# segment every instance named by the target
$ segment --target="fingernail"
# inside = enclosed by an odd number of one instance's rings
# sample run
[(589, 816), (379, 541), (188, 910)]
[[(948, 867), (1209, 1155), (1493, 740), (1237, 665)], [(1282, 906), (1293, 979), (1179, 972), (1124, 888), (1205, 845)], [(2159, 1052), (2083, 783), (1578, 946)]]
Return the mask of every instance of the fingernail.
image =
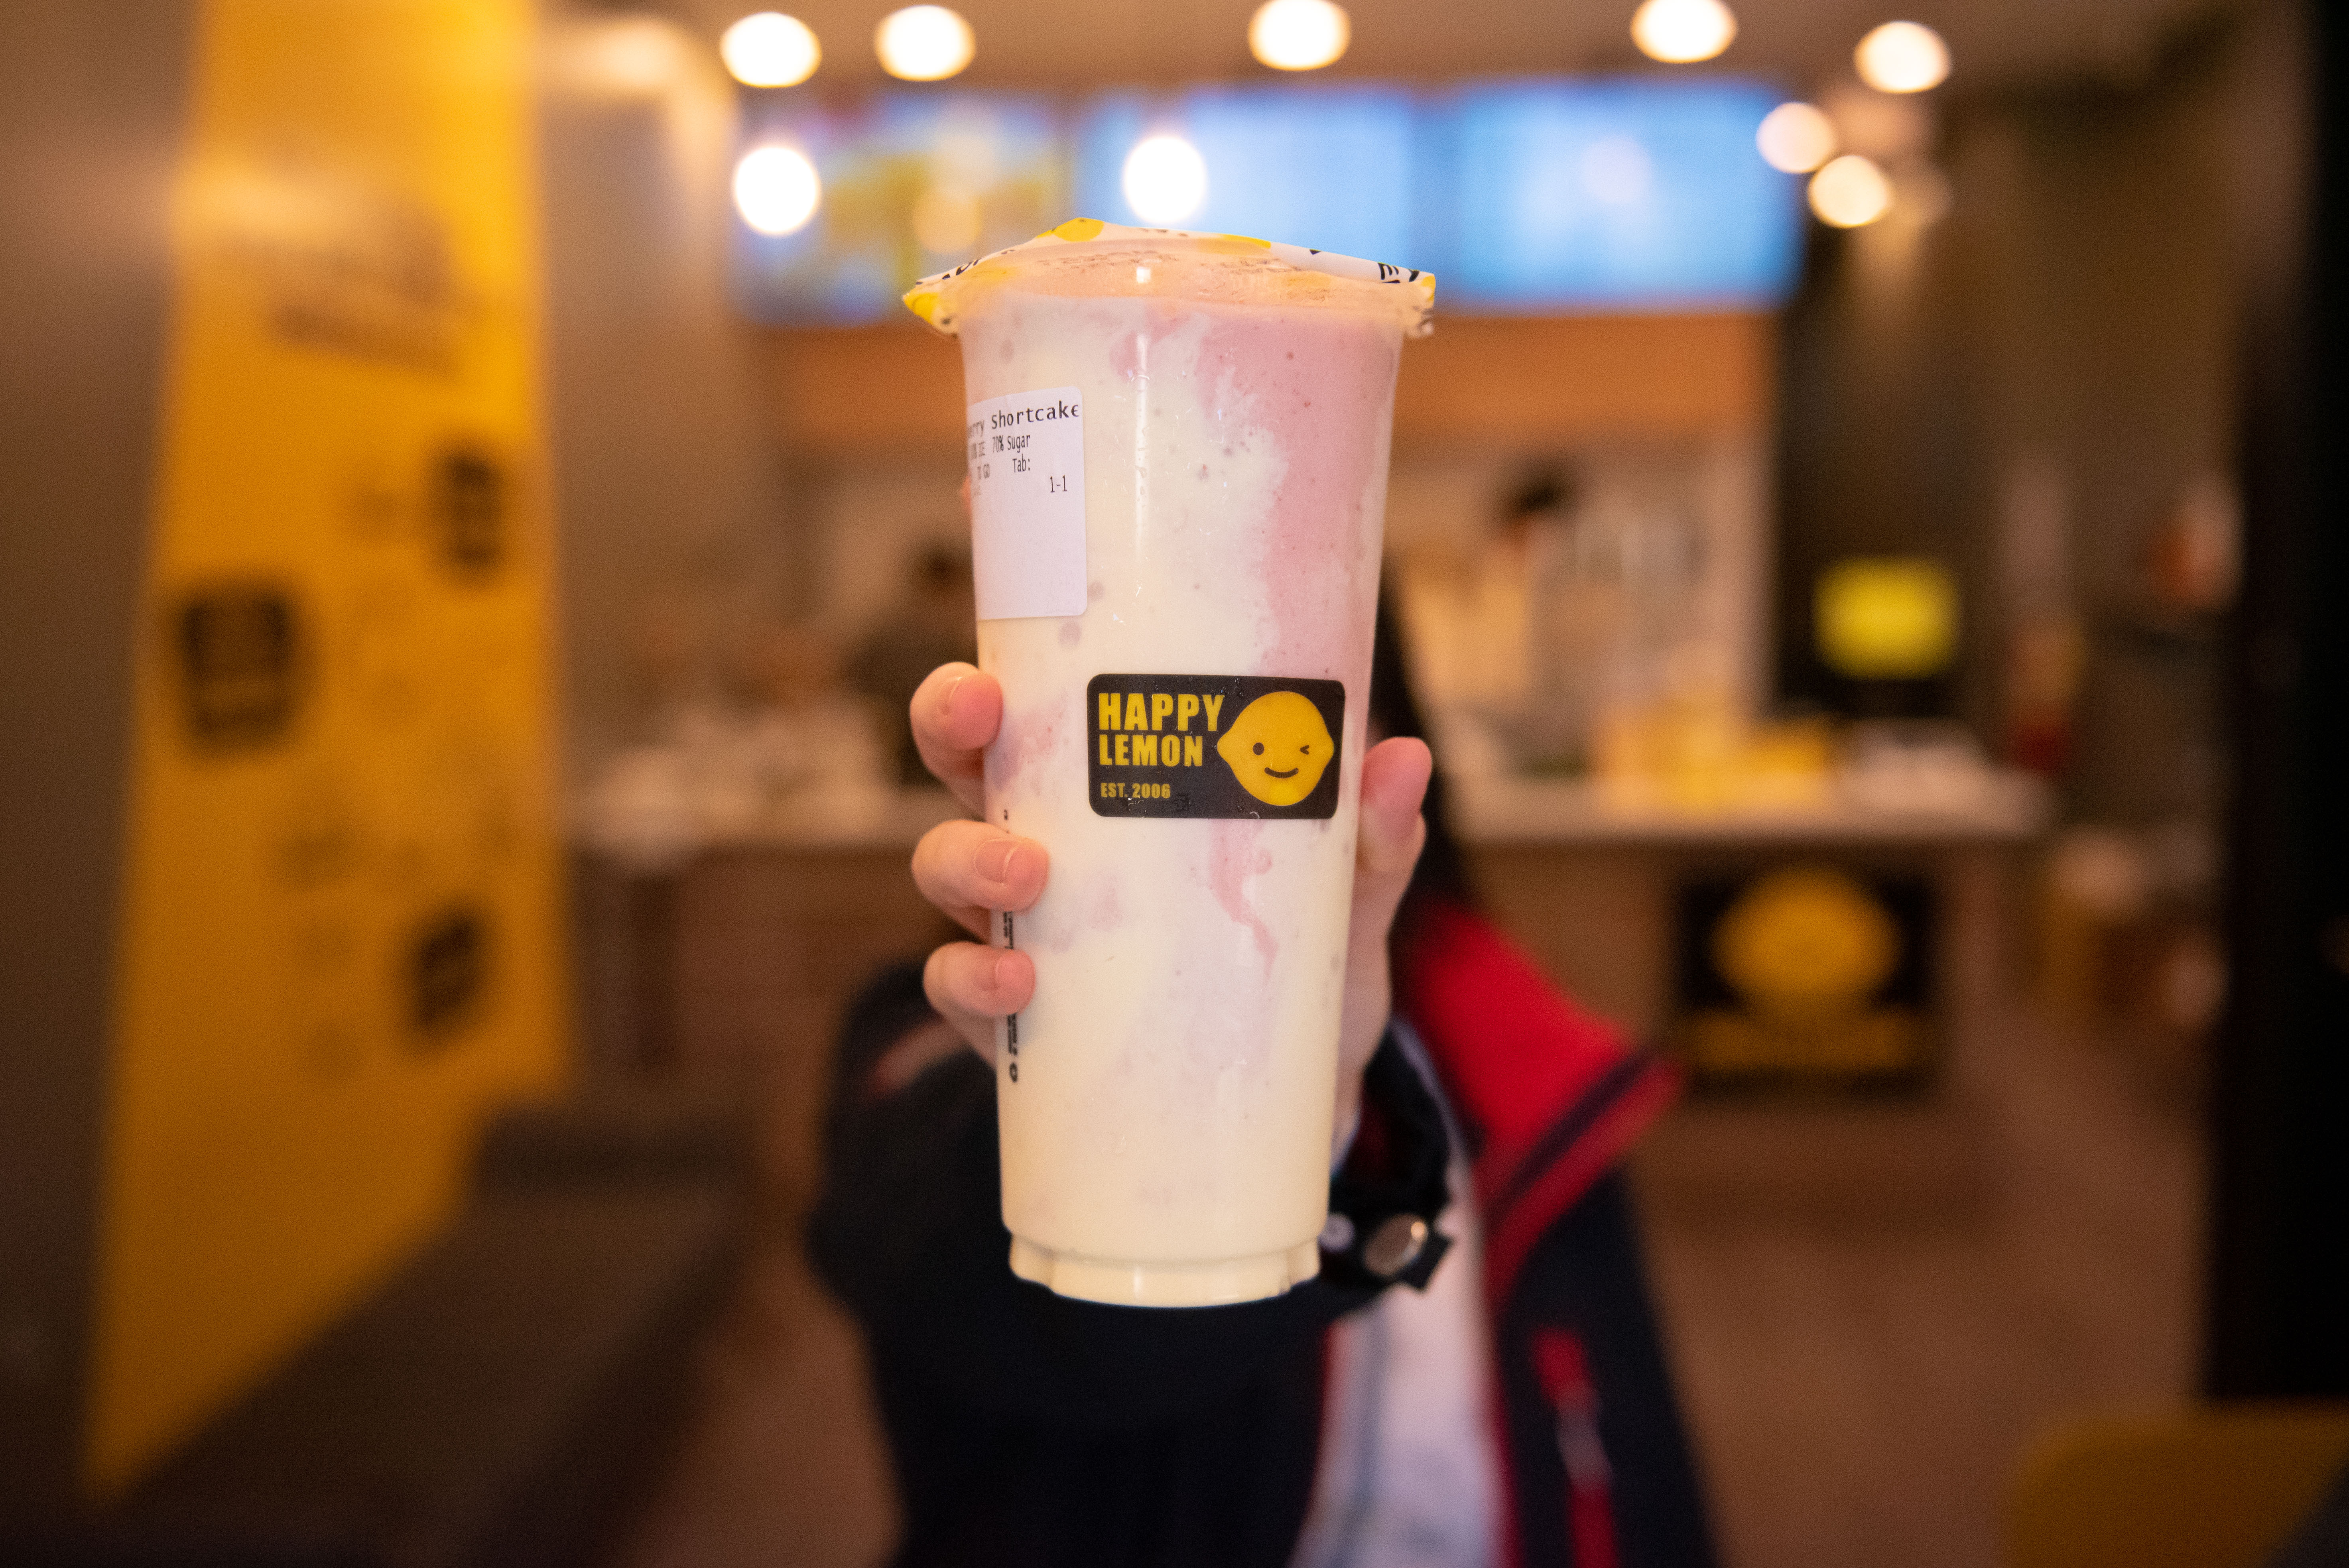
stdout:
[(990, 976), (990, 985), (999, 992), (1007, 988), (1008, 981), (1006, 970), (1010, 960), (1009, 952), (999, 952), (996, 956)]
[(1009, 837), (988, 841), (981, 846), (977, 854), (977, 864), (982, 874), (990, 880), (1000, 882), (1007, 880), (1018, 846)]

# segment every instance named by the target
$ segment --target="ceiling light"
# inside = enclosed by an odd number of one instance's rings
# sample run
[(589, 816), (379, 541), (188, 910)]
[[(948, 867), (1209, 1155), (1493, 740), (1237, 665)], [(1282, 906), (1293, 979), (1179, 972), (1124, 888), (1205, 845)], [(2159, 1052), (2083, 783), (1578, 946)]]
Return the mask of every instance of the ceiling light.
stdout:
[(1773, 109), (1762, 121), (1756, 132), (1756, 144), (1764, 160), (1773, 168), (1789, 174), (1811, 172), (1827, 161), (1837, 150), (1838, 139), (1835, 125), (1826, 113), (1807, 102), (1789, 101)]
[(889, 74), (909, 81), (933, 81), (953, 77), (969, 64), (976, 48), (971, 26), (957, 13), (941, 5), (921, 5), (895, 10), (884, 18), (875, 32), (875, 48), (881, 64)]
[(1130, 207), (1146, 224), (1174, 224), (1189, 217), (1202, 207), (1207, 192), (1207, 171), (1203, 157), (1190, 142), (1175, 135), (1156, 135), (1141, 141), (1129, 153), (1123, 167), (1122, 188)]
[(737, 165), (733, 181), (735, 204), (746, 224), (760, 233), (777, 236), (796, 232), (812, 218), (821, 201), (821, 184), (816, 169), (804, 153), (793, 147), (770, 145), (747, 153)]
[(1347, 12), (1330, 0), (1268, 0), (1255, 11), (1248, 28), (1249, 49), (1256, 59), (1269, 67), (1291, 71), (1309, 70), (1326, 66), (1342, 57), (1350, 42), (1350, 26)]
[(1651, 57), (1667, 63), (1691, 63), (1713, 58), (1727, 48), (1737, 32), (1737, 22), (1723, 0), (1645, 0), (1632, 17), (1631, 36), (1638, 47)]
[(1824, 222), (1836, 227), (1857, 228), (1883, 218), (1892, 203), (1892, 188), (1882, 170), (1871, 160), (1857, 154), (1847, 154), (1830, 160), (1812, 178), (1807, 191), (1810, 208)]
[(727, 29), (720, 40), (720, 55), (730, 73), (743, 85), (761, 88), (781, 88), (796, 85), (812, 75), (821, 60), (821, 48), (813, 32), (798, 18), (772, 11), (745, 15)]
[(1863, 81), (1880, 91), (1895, 93), (1920, 92), (1939, 86), (1950, 74), (1950, 57), (1944, 41), (1934, 30), (1920, 24), (1897, 20), (1878, 26), (1864, 37), (1855, 51), (1855, 65)]

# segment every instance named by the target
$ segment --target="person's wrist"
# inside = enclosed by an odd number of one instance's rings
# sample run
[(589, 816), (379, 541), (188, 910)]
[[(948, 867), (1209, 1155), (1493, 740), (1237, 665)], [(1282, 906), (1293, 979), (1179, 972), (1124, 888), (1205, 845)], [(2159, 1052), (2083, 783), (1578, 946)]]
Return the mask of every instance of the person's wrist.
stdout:
[(1441, 1107), (1417, 1047), (1407, 1045), (1408, 1027), (1398, 1018), (1381, 1032), (1379, 1047), (1359, 1080), (1359, 1117), (1351, 1144), (1332, 1169), (1330, 1222), (1321, 1239), (1325, 1274), (1340, 1287), (1379, 1288), (1394, 1282), (1422, 1288), (1451, 1242), (1433, 1227), (1450, 1197), (1451, 1140)]

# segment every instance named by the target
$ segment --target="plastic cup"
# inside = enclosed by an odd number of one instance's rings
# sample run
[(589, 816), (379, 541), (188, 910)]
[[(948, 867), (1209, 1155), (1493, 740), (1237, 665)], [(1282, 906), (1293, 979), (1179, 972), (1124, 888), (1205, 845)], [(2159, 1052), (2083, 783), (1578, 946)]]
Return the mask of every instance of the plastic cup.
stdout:
[(1004, 1210), (1015, 1273), (1068, 1296), (1133, 1305), (1197, 1305), (1274, 1296), (1315, 1274), (1328, 1193), (1336, 1066), (1395, 377), (1402, 337), (1424, 330), (1433, 280), (1409, 271), (1228, 236), (1124, 229), (1081, 221), (916, 288), (907, 304), (963, 345), (980, 665), (1002, 683), (1005, 717), (984, 769), (987, 820), (1045, 843), (1052, 858), (1047, 890), (1030, 911), (995, 917), (993, 940), (1032, 955), (1034, 998), (997, 1036)]

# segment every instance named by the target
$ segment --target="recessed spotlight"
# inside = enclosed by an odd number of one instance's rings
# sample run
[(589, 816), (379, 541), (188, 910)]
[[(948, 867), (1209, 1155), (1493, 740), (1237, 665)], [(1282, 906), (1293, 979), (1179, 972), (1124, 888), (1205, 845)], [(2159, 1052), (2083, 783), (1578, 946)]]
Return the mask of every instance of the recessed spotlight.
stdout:
[(1910, 93), (1927, 90), (1940, 85), (1950, 74), (1951, 63), (1948, 48), (1937, 31), (1916, 22), (1896, 21), (1881, 25), (1866, 35), (1855, 51), (1855, 66), (1860, 77), (1868, 86), (1887, 93)]
[(1650, 57), (1667, 63), (1692, 63), (1713, 58), (1725, 50), (1736, 36), (1737, 23), (1729, 7), (1719, 0), (1645, 0), (1632, 17), (1631, 35), (1636, 46)]
[(821, 61), (821, 48), (815, 35), (802, 20), (770, 10), (744, 16), (727, 29), (720, 40), (720, 55), (730, 73), (744, 85), (761, 88), (781, 88), (797, 85), (813, 74)]
[(953, 77), (968, 65), (975, 52), (975, 37), (968, 21), (957, 13), (942, 5), (920, 5), (895, 10), (884, 18), (875, 32), (875, 48), (881, 64), (890, 75), (910, 81), (933, 81)]
[(1350, 38), (1350, 23), (1345, 9), (1330, 0), (1268, 0), (1255, 11), (1248, 28), (1249, 49), (1256, 59), (1269, 67), (1291, 71), (1309, 70), (1330, 65), (1344, 54)]

